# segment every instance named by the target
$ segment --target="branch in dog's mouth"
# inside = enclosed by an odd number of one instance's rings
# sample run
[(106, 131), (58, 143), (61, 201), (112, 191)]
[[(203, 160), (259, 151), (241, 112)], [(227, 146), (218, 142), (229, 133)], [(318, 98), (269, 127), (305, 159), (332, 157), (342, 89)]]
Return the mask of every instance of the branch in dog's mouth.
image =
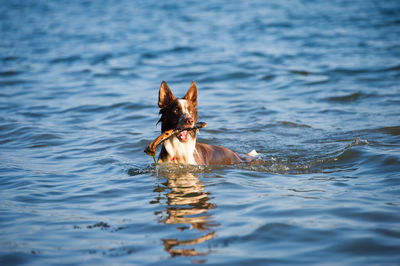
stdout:
[(168, 130), (164, 132), (150, 143), (146, 148), (144, 151), (146, 154), (154, 157), (156, 155), (156, 151), (157, 147), (158, 146), (163, 142), (173, 136), (185, 131), (187, 132), (191, 130), (195, 130), (206, 127), (208, 125), (204, 122), (197, 122), (193, 127), (180, 129), (174, 129)]

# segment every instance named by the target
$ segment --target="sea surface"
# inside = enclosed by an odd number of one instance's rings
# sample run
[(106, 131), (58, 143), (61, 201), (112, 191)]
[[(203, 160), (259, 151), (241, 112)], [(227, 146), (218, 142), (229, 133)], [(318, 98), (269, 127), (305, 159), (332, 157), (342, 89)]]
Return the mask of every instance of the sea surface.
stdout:
[[(398, 0), (376, 1), (369, 0), (211, 1), (87, 1), (3, 0), (0, 6), (0, 265), (192, 265), (400, 265), (400, 4)], [(199, 120), (209, 124), (198, 136), (199, 142), (224, 146), (243, 154), (254, 149), (260, 154), (260, 163), (229, 166), (203, 166), (165, 165), (155, 168), (153, 160), (142, 151), (160, 132), (157, 102), (159, 86), (165, 79), (177, 96), (182, 97), (194, 79), (199, 88)]]

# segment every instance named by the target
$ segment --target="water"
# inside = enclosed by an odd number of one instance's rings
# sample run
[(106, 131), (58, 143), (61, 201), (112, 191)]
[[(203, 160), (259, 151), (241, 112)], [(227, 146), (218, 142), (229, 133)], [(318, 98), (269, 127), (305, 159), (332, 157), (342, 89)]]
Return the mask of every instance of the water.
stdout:
[[(398, 1), (293, 1), (2, 1), (0, 8), (0, 188), (0, 265), (94, 264), (111, 265), (157, 265), (204, 264), (208, 265), (323, 264), (398, 264), (400, 260), (400, 100), (400, 5)], [(142, 153), (147, 144), (159, 134), (157, 99), (157, 91), (162, 80), (166, 80), (177, 96), (183, 96), (194, 79), (199, 86), (199, 120), (209, 123), (198, 138), (202, 142), (224, 146), (239, 152), (255, 149), (262, 155), (263, 164), (213, 167), (169, 166), (155, 170), (151, 158)]]

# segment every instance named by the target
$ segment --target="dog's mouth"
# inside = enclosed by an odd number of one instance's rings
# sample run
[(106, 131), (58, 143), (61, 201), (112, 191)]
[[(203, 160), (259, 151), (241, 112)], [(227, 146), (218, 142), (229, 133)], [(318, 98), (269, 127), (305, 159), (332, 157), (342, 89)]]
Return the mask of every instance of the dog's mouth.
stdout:
[(182, 142), (188, 142), (190, 139), (190, 135), (188, 130), (184, 130), (177, 134), (178, 139)]

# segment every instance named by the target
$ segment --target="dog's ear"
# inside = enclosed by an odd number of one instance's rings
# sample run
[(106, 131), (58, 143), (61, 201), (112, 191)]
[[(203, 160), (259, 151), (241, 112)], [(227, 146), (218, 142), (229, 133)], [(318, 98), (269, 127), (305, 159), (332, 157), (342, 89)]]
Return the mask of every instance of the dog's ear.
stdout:
[(168, 85), (165, 81), (162, 81), (161, 86), (160, 84), (159, 95), (158, 106), (162, 109), (168, 106), (171, 102), (175, 100), (175, 97), (171, 91)]
[(184, 99), (185, 99), (191, 102), (194, 107), (198, 106), (197, 105), (197, 86), (194, 80), (191, 85), (191, 86), (188, 91), (184, 97)]

